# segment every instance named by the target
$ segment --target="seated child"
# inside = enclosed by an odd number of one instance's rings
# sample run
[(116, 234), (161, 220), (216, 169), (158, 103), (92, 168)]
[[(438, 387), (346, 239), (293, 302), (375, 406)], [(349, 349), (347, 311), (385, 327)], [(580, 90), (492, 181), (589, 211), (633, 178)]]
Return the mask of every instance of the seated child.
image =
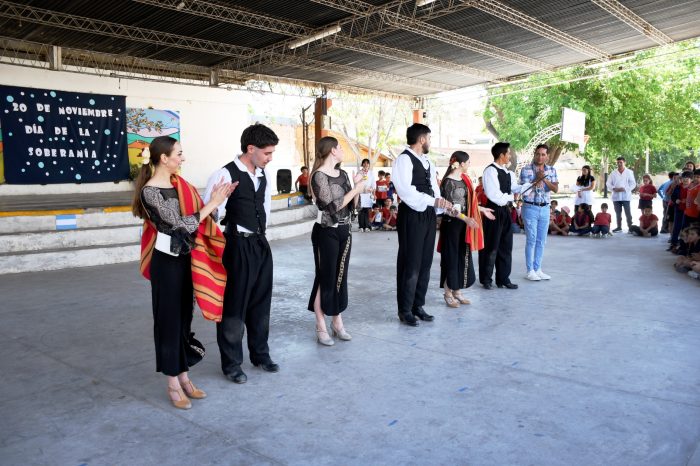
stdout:
[(589, 212), (588, 208), (588, 204), (582, 203), (577, 206), (577, 210), (574, 216), (571, 221), (571, 227), (569, 231), (579, 236), (584, 236), (582, 235), (590, 236), (592, 230), (591, 225), (593, 221)]
[(595, 217), (594, 224), (592, 228), (592, 233), (597, 237), (604, 237), (610, 234), (611, 214), (607, 213), (608, 207), (608, 203), (601, 203), (601, 211)]
[(642, 209), (643, 215), (639, 218), (640, 226), (634, 225), (630, 226), (629, 231), (636, 236), (652, 237), (658, 235), (658, 217), (652, 213), (652, 206), (646, 206)]
[(392, 230), (390, 231), (396, 230), (397, 216), (397, 210), (396, 206), (391, 205), (387, 217), (385, 217), (383, 226), (384, 230)]
[(685, 243), (687, 247), (684, 254), (678, 257), (674, 265), (675, 269), (680, 272), (685, 273), (693, 269), (693, 262), (696, 262), (700, 260), (700, 227), (693, 226), (686, 229), (685, 232), (686, 239)]
[(383, 227), (382, 214), (382, 209), (379, 203), (375, 203), (373, 208), (370, 212), (371, 225), (372, 229), (380, 229)]
[(565, 206), (561, 209), (560, 213), (555, 215), (553, 223), (550, 223), (551, 233), (554, 235), (558, 235), (567, 236), (569, 233), (569, 226), (571, 221), (571, 217), (569, 215), (570, 211), (569, 207)]
[(521, 229), (518, 222), (518, 213), (516, 209), (513, 205), (510, 201), (507, 205), (511, 218), (511, 227), (513, 234), (520, 233)]
[(302, 174), (296, 179), (295, 184), (296, 191), (301, 192), (306, 200), (312, 200), (308, 189), (309, 179), (309, 172), (308, 167), (302, 166), (300, 170)]

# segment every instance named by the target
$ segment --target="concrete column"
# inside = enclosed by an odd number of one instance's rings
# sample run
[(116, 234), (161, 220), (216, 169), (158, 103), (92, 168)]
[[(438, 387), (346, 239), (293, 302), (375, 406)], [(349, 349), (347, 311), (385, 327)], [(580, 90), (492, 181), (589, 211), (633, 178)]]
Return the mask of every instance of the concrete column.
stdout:
[(62, 69), (62, 48), (58, 46), (52, 46), (48, 53), (48, 60), (50, 69), (53, 70), (58, 71)]

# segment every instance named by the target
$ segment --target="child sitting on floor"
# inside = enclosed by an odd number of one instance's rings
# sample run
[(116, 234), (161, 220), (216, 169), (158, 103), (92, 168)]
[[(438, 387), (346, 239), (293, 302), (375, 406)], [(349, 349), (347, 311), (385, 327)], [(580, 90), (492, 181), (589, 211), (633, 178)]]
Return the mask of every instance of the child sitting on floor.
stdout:
[(386, 218), (384, 218), (384, 222), (383, 226), (384, 230), (388, 230), (391, 231), (396, 230), (397, 216), (397, 210), (396, 206), (391, 205), (389, 208), (388, 214)]
[(601, 211), (595, 217), (594, 224), (592, 228), (592, 232), (595, 237), (605, 237), (610, 235), (610, 231), (611, 215), (607, 213), (608, 207), (608, 203), (601, 203)]
[(577, 211), (571, 221), (571, 227), (569, 231), (580, 236), (590, 236), (592, 230), (591, 228), (591, 224), (593, 220), (589, 212), (588, 204), (582, 203), (577, 206)]
[(379, 202), (375, 203), (373, 208), (370, 212), (371, 225), (372, 229), (382, 229), (383, 225), (382, 216), (382, 208)]
[(684, 230), (685, 238), (685, 243), (687, 247), (683, 254), (678, 257), (674, 265), (675, 269), (680, 272), (686, 273), (693, 268), (693, 262), (700, 260), (700, 227), (693, 226)]
[(569, 207), (565, 206), (561, 209), (560, 213), (555, 215), (553, 223), (550, 223), (550, 231), (552, 235), (558, 235), (567, 236), (569, 232), (569, 226), (571, 221), (571, 217), (569, 215), (570, 211)]
[(628, 230), (636, 236), (650, 237), (658, 235), (658, 217), (652, 213), (652, 206), (646, 206), (642, 209), (643, 215), (639, 218), (640, 224), (639, 226), (633, 225)]

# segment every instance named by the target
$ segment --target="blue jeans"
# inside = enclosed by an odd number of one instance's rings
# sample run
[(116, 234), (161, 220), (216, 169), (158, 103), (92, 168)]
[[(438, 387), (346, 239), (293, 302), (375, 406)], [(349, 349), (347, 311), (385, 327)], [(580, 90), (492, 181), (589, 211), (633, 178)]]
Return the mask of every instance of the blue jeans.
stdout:
[(532, 270), (540, 270), (550, 219), (550, 210), (548, 205), (541, 207), (524, 203), (521, 212), (526, 236), (525, 255), (525, 259), (528, 272)]

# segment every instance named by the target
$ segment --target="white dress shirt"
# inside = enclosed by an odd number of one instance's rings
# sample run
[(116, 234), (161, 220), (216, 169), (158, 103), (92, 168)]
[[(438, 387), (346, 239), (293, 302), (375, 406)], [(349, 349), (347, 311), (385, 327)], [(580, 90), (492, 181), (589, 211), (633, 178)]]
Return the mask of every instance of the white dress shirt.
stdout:
[[(633, 171), (625, 167), (621, 174), (617, 169), (613, 170), (608, 179), (606, 184), (608, 189), (612, 191), (612, 201), (630, 201), (631, 199), (632, 190), (636, 187), (636, 183)], [(612, 190), (615, 188), (624, 188), (624, 191), (618, 192)]]
[(372, 191), (375, 183), (374, 176), (373, 172), (371, 170), (367, 172), (367, 178), (365, 181), (365, 187), (364, 192), (360, 193), (360, 208), (372, 208), (373, 204), (372, 197)]
[[(233, 161), (241, 172), (248, 174), (254, 185), (255, 190), (258, 190), (260, 183), (260, 178), (265, 175), (267, 179), (264, 196), (264, 208), (266, 215), (266, 228), (269, 221), (271, 209), (271, 184), (269, 179), (263, 169), (256, 167), (255, 174), (251, 174), (248, 169), (240, 160), (240, 154)], [(232, 182), (229, 170), (224, 167), (217, 170), (209, 177), (204, 197), (205, 204), (210, 200), (214, 185), (222, 179), (226, 182)], [(225, 208), (228, 198), (217, 207), (220, 220), (224, 218), (226, 210)], [(240, 225), (237, 225), (238, 232), (253, 233), (252, 231)]]
[[(420, 161), (424, 168), (430, 169), (430, 173), (431, 185), (434, 193), (438, 195), (437, 197), (431, 196), (425, 193), (419, 192), (416, 187), (412, 185), (413, 165), (409, 155), (404, 153), (400, 154), (394, 163), (394, 167), (392, 171), (392, 181), (398, 195), (403, 202), (412, 209), (419, 212), (423, 212), (430, 206), (434, 206), (436, 200), (439, 196), (440, 190), (437, 181), (437, 171), (426, 155), (422, 154), (418, 155), (409, 148), (405, 148)], [(436, 209), (437, 214), (442, 213), (443, 209)]]
[[(527, 190), (533, 183), (518, 184), (515, 173), (507, 169), (507, 165), (502, 166), (494, 162), (484, 169), (482, 180), (484, 192), (488, 199), (500, 206), (504, 206), (509, 202), (514, 201), (514, 194)], [(505, 171), (509, 174), (511, 182), (511, 194), (503, 193), (500, 188), (500, 184), (498, 178), (498, 170), (496, 166)]]

